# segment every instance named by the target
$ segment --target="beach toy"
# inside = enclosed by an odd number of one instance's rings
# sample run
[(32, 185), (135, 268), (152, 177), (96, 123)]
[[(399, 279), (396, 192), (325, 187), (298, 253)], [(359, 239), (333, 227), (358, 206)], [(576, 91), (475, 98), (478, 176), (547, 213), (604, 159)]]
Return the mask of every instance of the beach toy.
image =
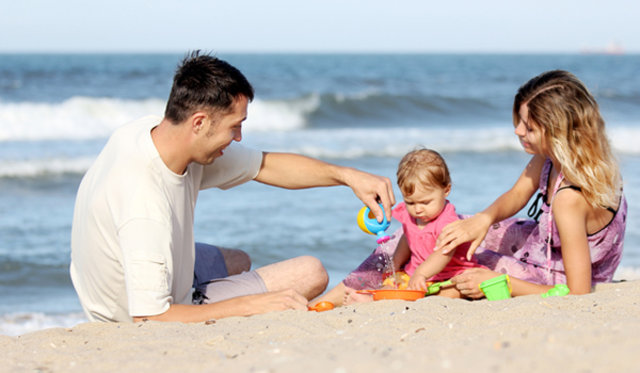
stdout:
[(321, 312), (330, 310), (334, 309), (334, 304), (331, 302), (326, 301), (322, 301), (313, 306), (308, 306), (308, 310), (312, 311)]
[(511, 298), (511, 288), (509, 276), (504, 274), (482, 282), (479, 286), (480, 289), (485, 295), (488, 300), (499, 300)]
[[(378, 236), (376, 243), (381, 244), (387, 241), (391, 238), (384, 233), (388, 228), (390, 224), (387, 220), (385, 215), (382, 222), (378, 222), (373, 214), (368, 207), (364, 206), (359, 212), (357, 216), (357, 221), (360, 228), (366, 233)], [(380, 205), (381, 209), (382, 207), (381, 203)]]
[(451, 280), (447, 280), (445, 281), (432, 283), (428, 285), (426, 294), (424, 295), (431, 295), (439, 292), (441, 287), (446, 287), (452, 285), (452, 284)]
[(358, 290), (357, 292), (361, 294), (368, 294), (373, 295), (373, 301), (384, 300), (401, 300), (414, 301), (421, 298), (425, 297), (425, 291), (421, 290), (406, 290), (392, 289), (380, 289), (376, 290)]
[(569, 294), (570, 290), (566, 284), (556, 284), (553, 288), (549, 289), (546, 293), (540, 295), (544, 298), (551, 296), (564, 296)]

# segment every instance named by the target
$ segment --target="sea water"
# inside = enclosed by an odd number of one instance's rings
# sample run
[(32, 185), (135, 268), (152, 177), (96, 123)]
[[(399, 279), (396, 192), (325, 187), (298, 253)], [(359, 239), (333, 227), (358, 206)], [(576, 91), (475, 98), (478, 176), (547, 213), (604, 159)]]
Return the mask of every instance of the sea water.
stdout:
[[(482, 209), (513, 184), (529, 159), (513, 134), (510, 108), (517, 88), (533, 76), (550, 69), (567, 69), (584, 81), (599, 102), (615, 152), (620, 161), (629, 209), (624, 255), (616, 279), (640, 279), (640, 80), (638, 55), (363, 55), (219, 54), (244, 72), (257, 91), (243, 129), (243, 143), (263, 150), (295, 152), (386, 176), (393, 181), (400, 156), (419, 145), (440, 150), (450, 167), (454, 185), (450, 197), (460, 213), (471, 214)], [(116, 127), (147, 114), (162, 115), (175, 69), (183, 55), (82, 54), (78, 55), (0, 55), (0, 334), (16, 335), (49, 327), (67, 327), (86, 321), (68, 276), (71, 221), (76, 190), (82, 176)], [(331, 287), (337, 283), (375, 248), (375, 237), (362, 233), (355, 220), (362, 203), (345, 187), (288, 191), (251, 182), (227, 191), (214, 190), (201, 192), (196, 211), (196, 240), (243, 249), (251, 255), (255, 267), (300, 255), (312, 255), (321, 259), (330, 274)], [(396, 188), (396, 200), (402, 199)]]

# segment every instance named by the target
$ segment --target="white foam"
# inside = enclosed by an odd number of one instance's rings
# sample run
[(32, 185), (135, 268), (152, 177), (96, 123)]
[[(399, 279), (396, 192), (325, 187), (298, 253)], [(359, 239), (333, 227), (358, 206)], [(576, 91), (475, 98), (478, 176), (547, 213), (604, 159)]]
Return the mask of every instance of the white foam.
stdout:
[[(104, 98), (75, 97), (60, 103), (35, 103), (31, 102), (15, 103), (0, 103), (0, 141), (104, 138), (109, 136), (116, 128), (132, 120), (147, 115), (163, 115), (165, 102), (159, 99), (131, 100)], [(249, 115), (244, 127), (245, 131), (284, 131), (302, 128), (306, 125), (306, 116), (320, 105), (319, 96), (310, 96), (305, 98), (287, 101), (265, 101), (257, 99), (249, 106)]]
[(247, 143), (252, 146), (269, 151), (295, 152), (314, 157), (335, 159), (340, 158), (352, 159), (369, 156), (398, 158), (402, 156), (408, 151), (419, 146), (423, 146), (437, 149), (442, 152), (458, 152), (462, 151), (479, 152), (517, 150), (521, 148), (518, 142), (509, 129), (495, 127), (480, 130), (466, 129), (455, 129), (451, 130), (443, 128), (428, 129), (420, 128), (375, 128), (371, 129), (359, 128), (325, 129), (314, 129), (299, 131), (292, 131), (285, 134), (260, 134), (250, 135), (245, 137)]
[(163, 111), (163, 104), (161, 100), (151, 99), (137, 101), (106, 98), (75, 97), (60, 103), (0, 103), (0, 141), (21, 140), (80, 139), (106, 137), (117, 127), (133, 119), (144, 115), (153, 114), (161, 115)]
[[(314, 94), (300, 98), (285, 100), (267, 100), (257, 99), (249, 105), (248, 118), (243, 127), (245, 134), (259, 133), (255, 136), (267, 137), (267, 142), (277, 139), (281, 144), (291, 144), (292, 149), (299, 149), (304, 144), (304, 153), (318, 156), (351, 158), (376, 152), (382, 156), (400, 156), (407, 149), (419, 144), (437, 148), (442, 151), (480, 151), (521, 150), (509, 124), (502, 123), (492, 126), (480, 125), (476, 127), (453, 123), (417, 128), (394, 126), (369, 128), (353, 127), (354, 123), (347, 123), (342, 127), (309, 129), (309, 116), (320, 108), (321, 96)], [(0, 141), (67, 140), (106, 138), (118, 127), (134, 119), (150, 114), (162, 116), (165, 102), (159, 99), (131, 100), (103, 98), (75, 97), (60, 103), (0, 103)], [(640, 123), (620, 123), (609, 126), (608, 131), (615, 151), (624, 154), (640, 154), (636, 139), (640, 138)]]
[(59, 327), (65, 328), (72, 327), (76, 325), (87, 321), (83, 313), (54, 314), (36, 313), (9, 313), (11, 314), (0, 315), (0, 334), (11, 336), (16, 336), (44, 329)]
[(94, 157), (84, 157), (75, 159), (63, 158), (46, 158), (31, 160), (3, 160), (0, 164), (0, 177), (34, 177), (50, 175), (73, 173), (78, 174), (84, 173), (94, 161)]
[(337, 102), (342, 103), (352, 100), (355, 101), (364, 101), (372, 97), (378, 96), (382, 94), (379, 89), (371, 87), (355, 93), (346, 94), (342, 93), (336, 93), (335, 98)]
[(615, 151), (622, 154), (640, 154), (640, 146), (638, 146), (638, 139), (640, 139), (640, 124), (635, 125), (631, 124), (627, 126), (613, 126), (608, 128), (607, 132), (614, 150)]
[[(253, 122), (254, 127), (245, 134), (243, 143), (261, 150), (298, 153), (317, 158), (332, 159), (354, 159), (366, 157), (381, 157), (400, 158), (409, 151), (419, 146), (434, 148), (443, 153), (470, 152), (499, 152), (508, 151), (521, 152), (521, 146), (509, 127), (500, 126), (477, 129), (453, 127), (455, 129), (439, 128), (373, 128), (295, 129), (279, 131), (275, 130), (276, 124), (264, 124), (272, 130), (267, 132), (261, 124)], [(82, 173), (86, 171), (100, 150), (101, 142), (95, 142), (93, 151), (85, 150), (80, 155), (54, 154), (38, 155), (36, 150), (28, 152), (30, 159), (24, 159), (24, 155), (12, 153), (4, 158), (0, 164), (0, 177), (34, 177), (51, 174)], [(258, 105), (258, 110), (271, 110), (274, 107)], [(273, 117), (284, 117), (279, 112)]]
[(262, 100), (256, 99), (248, 106), (248, 116), (243, 125), (243, 131), (247, 132), (256, 131), (287, 131), (304, 128), (307, 124), (307, 116), (314, 111), (320, 106), (320, 98), (317, 94), (306, 97), (289, 101), (273, 100)]
[(640, 268), (636, 267), (619, 266), (614, 274), (613, 280), (616, 281), (625, 280), (627, 281), (640, 280)]

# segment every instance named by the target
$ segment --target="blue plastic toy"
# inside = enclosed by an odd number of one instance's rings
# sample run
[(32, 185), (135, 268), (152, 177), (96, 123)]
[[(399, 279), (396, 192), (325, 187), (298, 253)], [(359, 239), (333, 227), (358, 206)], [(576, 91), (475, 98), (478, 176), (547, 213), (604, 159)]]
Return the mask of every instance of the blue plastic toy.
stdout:
[[(364, 206), (359, 212), (357, 217), (357, 221), (360, 228), (366, 233), (378, 236), (376, 243), (381, 244), (388, 241), (390, 237), (384, 233), (389, 228), (390, 222), (388, 222), (385, 215), (382, 222), (378, 222), (373, 214), (368, 207)], [(383, 209), (382, 205), (380, 204), (381, 209)]]

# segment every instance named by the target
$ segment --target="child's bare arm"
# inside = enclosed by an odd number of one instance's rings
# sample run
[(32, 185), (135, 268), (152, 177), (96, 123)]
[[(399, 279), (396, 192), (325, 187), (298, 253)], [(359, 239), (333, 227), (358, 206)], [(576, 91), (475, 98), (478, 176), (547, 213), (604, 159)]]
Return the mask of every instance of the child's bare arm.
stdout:
[(431, 277), (441, 272), (449, 262), (453, 256), (454, 252), (452, 252), (445, 254), (439, 250), (431, 254), (424, 262), (420, 264), (411, 277), (408, 287), (409, 289), (422, 290), (426, 290), (426, 280)]
[(404, 266), (408, 261), (410, 257), (411, 253), (407, 241), (406, 236), (403, 234), (399, 241), (395, 251), (392, 258), (393, 263), (394, 267), (398, 270)]

